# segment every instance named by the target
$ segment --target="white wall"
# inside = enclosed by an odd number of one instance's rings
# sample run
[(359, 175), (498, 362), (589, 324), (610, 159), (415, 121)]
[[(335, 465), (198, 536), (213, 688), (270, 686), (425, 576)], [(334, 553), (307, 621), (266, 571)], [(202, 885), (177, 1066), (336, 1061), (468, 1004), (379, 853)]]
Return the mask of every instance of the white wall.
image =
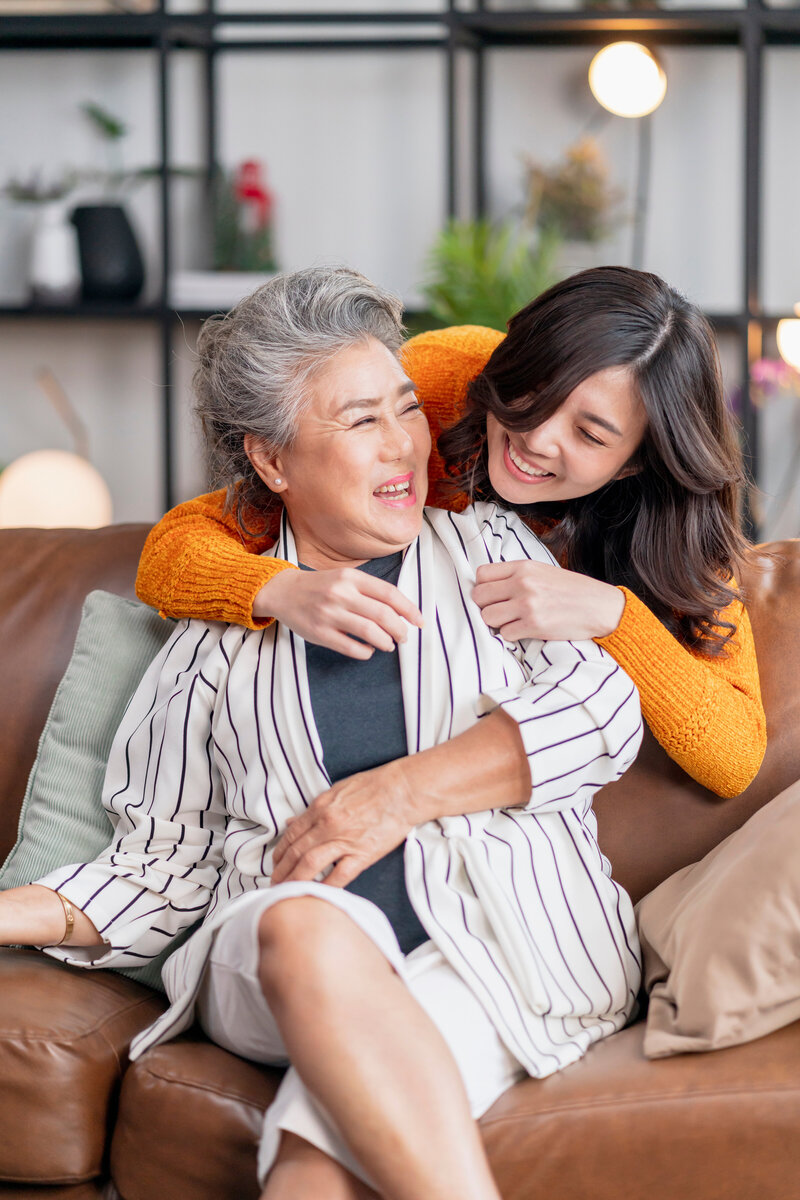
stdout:
[[(220, 136), (227, 166), (253, 155), (264, 160), (277, 198), (276, 244), (281, 266), (291, 269), (315, 261), (346, 260), (414, 301), (428, 247), (444, 215), (443, 61), (432, 51), (339, 54), (234, 53), (220, 56)], [(67, 444), (66, 436), (34, 382), (34, 370), (43, 363), (53, 367), (90, 428), (94, 459), (111, 486), (117, 520), (154, 519), (161, 509), (158, 332), (145, 322), (0, 321), (0, 463), (38, 446)], [(742, 78), (735, 50), (667, 48), (662, 54), (670, 83), (666, 100), (652, 120), (653, 152), (646, 263), (712, 311), (738, 308), (741, 289)], [(102, 53), (0, 53), (0, 180), (41, 167), (101, 165), (100, 149), (77, 105), (94, 99), (130, 123), (124, 150), (128, 166), (155, 162), (157, 148), (156, 63), (151, 52)], [(590, 125), (608, 159), (613, 182), (626, 191), (630, 210), (636, 166), (636, 127), (618, 117), (600, 123), (585, 78), (591, 51), (509, 49), (487, 55), (489, 203), (497, 215), (521, 204), (524, 155), (550, 164)], [(800, 185), (800, 160), (794, 150), (800, 110), (800, 51), (770, 50), (766, 80), (767, 123), (764, 180), (764, 280), (767, 308), (784, 311), (800, 296), (800, 261), (795, 214)], [(171, 131), (177, 162), (199, 165), (202, 145), (202, 75), (196, 54), (175, 55), (172, 81), (177, 102)], [(187, 496), (205, 486), (196, 437), (190, 432), (188, 388), (195, 326), (190, 325), (175, 338), (176, 371), (180, 385), (177, 472), (180, 495)], [(180, 182), (175, 189), (176, 265), (205, 266), (206, 250), (198, 236), (198, 185)], [(148, 183), (129, 202), (149, 268), (148, 293), (158, 290), (158, 189)], [(18, 213), (0, 206), (0, 302), (20, 298)], [(781, 417), (776, 406), (764, 447), (773, 457), (782, 453), (797, 421), (789, 404)], [(622, 223), (602, 254), (610, 261), (630, 261), (631, 225)], [(767, 460), (761, 479), (766, 491), (779, 472)], [(735, 383), (737, 356), (727, 354), (727, 373)], [(430, 0), (406, 0), (408, 9), (435, 7)]]

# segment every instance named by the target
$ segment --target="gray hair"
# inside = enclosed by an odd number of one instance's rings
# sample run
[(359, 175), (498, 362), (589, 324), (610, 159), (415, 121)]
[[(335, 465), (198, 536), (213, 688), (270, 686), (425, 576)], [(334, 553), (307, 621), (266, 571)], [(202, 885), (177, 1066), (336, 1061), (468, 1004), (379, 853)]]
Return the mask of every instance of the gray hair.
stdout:
[(315, 267), (277, 276), (237, 304), (228, 314), (209, 318), (202, 326), (197, 345), (198, 361), (193, 380), (197, 411), (204, 433), (209, 474), (213, 485), (228, 487), (227, 508), (235, 507), (238, 521), (245, 530), (244, 515), (249, 509), (264, 514), (279, 501), (260, 480), (244, 451), (244, 435), (251, 434), (275, 453), (290, 446), (297, 434), (300, 419), (309, 402), (309, 383), (339, 350), (374, 337), (396, 355), (403, 341), (401, 301), (349, 268)]

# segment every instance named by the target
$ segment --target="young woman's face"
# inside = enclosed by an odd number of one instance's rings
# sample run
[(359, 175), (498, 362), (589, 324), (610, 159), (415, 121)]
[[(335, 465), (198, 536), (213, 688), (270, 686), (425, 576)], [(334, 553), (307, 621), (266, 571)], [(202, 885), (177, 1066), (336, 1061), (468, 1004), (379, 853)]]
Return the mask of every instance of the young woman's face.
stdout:
[(633, 387), (627, 367), (609, 367), (590, 376), (571, 392), (559, 409), (542, 424), (526, 433), (507, 431), (492, 414), (487, 415), (488, 469), (491, 483), (498, 496), (515, 505), (564, 500), (590, 494), (614, 479), (632, 472), (625, 467), (642, 441), (647, 423), (645, 410)]
[(253, 454), (254, 464), (269, 486), (281, 494), (288, 511), (301, 561), (314, 568), (350, 565), (405, 549), (419, 533), (427, 490), (427, 465), (431, 443), (429, 426), (414, 393), (413, 385), (392, 353), (376, 339), (341, 350), (311, 382), (309, 406), (302, 415), (296, 440), (270, 462)]

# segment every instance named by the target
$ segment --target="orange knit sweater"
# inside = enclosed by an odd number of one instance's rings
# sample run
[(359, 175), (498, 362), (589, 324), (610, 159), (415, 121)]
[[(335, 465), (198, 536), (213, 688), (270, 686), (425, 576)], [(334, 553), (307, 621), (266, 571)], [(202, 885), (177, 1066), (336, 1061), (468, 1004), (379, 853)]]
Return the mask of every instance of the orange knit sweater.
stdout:
[[(635, 681), (639, 689), (644, 717), (665, 751), (696, 780), (723, 797), (737, 795), (754, 778), (765, 752), (766, 730), (752, 633), (748, 615), (737, 601), (723, 615), (738, 626), (726, 657), (712, 658), (688, 651), (670, 634), (646, 605), (625, 588), (626, 604), (620, 624), (610, 636), (598, 640)], [(251, 611), (256, 593), (274, 574), (290, 565), (261, 555), (274, 542), (274, 530), (259, 539), (242, 535), (231, 513), (225, 514), (223, 491), (197, 498), (169, 512), (151, 531), (143, 551), (137, 581), (138, 597), (170, 616), (192, 616), (256, 627)], [(467, 384), (481, 369), (503, 335), (492, 330), (468, 326), (421, 334), (407, 343), (403, 362), (426, 409), (435, 445), (439, 432), (460, 414)], [(443, 463), (435, 448), (429, 465), (429, 503), (443, 507), (463, 506), (442, 488)]]

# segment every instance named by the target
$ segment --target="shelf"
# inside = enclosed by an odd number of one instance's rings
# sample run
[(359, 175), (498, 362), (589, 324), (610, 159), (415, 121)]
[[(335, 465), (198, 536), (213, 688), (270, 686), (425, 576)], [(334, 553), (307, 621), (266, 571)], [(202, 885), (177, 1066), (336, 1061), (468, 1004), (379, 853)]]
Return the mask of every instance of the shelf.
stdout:
[(650, 11), (638, 10), (635, 14), (615, 12), (604, 13), (577, 11), (560, 12), (551, 10), (512, 12), (473, 13), (460, 15), (455, 24), (464, 37), (475, 39), (489, 46), (594, 44), (636, 36), (654, 44), (715, 45), (738, 44), (742, 39), (747, 10), (696, 10), (666, 11), (654, 9)]
[[(304, 49), (354, 50), (376, 48), (414, 49), (452, 44), (461, 47), (595, 44), (615, 38), (636, 36), (656, 45), (738, 45), (754, 30), (768, 45), (800, 45), (800, 9), (751, 8), (663, 10), (656, 8), (631, 12), (583, 10), (540, 10), (405, 12), (224, 12), (120, 14), (10, 15), (0, 20), (0, 50), (157, 49), (167, 44), (173, 49), (229, 50)], [(270, 29), (270, 37), (247, 36), (246, 30)], [(294, 30), (290, 36), (281, 36), (281, 28)], [(229, 32), (241, 28), (243, 36), (231, 36)]]
[(152, 49), (158, 47), (165, 26), (162, 13), (147, 14), (97, 15), (74, 14), (56, 15), (4, 16), (0, 22), (0, 50), (51, 49), (61, 50), (78, 48), (127, 49)]
[(132, 304), (119, 302), (118, 303), (80, 303), (72, 305), (41, 305), (37, 304), (19, 305), (0, 304), (0, 318), (75, 319), (153, 320), (163, 315), (163, 310), (159, 304)]
[[(424, 51), (441, 55), (445, 94), (444, 215), (456, 213), (462, 201), (479, 215), (486, 208), (486, 74), (483, 52), (517, 48), (594, 46), (628, 37), (661, 46), (732, 47), (741, 61), (743, 98), (742, 113), (743, 270), (739, 312), (707, 313), (714, 330), (738, 342), (743, 379), (747, 377), (749, 335), (760, 328), (771, 335), (780, 316), (760, 314), (760, 195), (758, 167), (762, 153), (762, 80), (765, 46), (800, 46), (800, 8), (770, 9), (759, 0), (747, 0), (738, 8), (659, 9), (649, 0), (645, 9), (525, 9), (487, 10), (479, 0), (471, 11), (451, 8), (446, 0), (435, 11), (390, 11), (402, 0), (372, 0), (372, 11), (346, 11), (347, 0), (338, 0), (341, 11), (319, 11), (327, 0), (308, 0), (318, 11), (295, 12), (296, 0), (284, 0), (283, 11), (219, 12), (215, 0), (208, 0), (204, 11), (131, 13), (9, 15), (0, 20), (0, 51), (71, 51), (78, 50), (149, 51), (159, 58), (157, 82), (161, 179), (162, 260), (172, 262), (169, 195), (171, 92), (170, 54), (191, 50), (203, 56), (208, 101), (204, 118), (206, 167), (210, 173), (219, 158), (215, 60), (227, 54), (301, 51), (305, 54), (380, 51)], [(0, 305), (0, 320), (128, 321), (151, 322), (160, 337), (165, 506), (173, 504), (173, 337), (178, 321), (201, 321), (213, 313), (214, 293), (173, 293), (175, 299), (190, 302), (174, 307), (161, 301), (171, 295), (167, 288), (155, 301), (142, 304)], [(759, 447), (756, 414), (746, 394), (742, 414), (748, 451), (755, 461)], [(433, 325), (429, 315), (412, 309), (405, 314), (412, 330)], [(461, 80), (454, 63), (456, 53), (473, 57), (472, 70)], [(473, 126), (469, 138), (460, 137), (461, 110)]]

